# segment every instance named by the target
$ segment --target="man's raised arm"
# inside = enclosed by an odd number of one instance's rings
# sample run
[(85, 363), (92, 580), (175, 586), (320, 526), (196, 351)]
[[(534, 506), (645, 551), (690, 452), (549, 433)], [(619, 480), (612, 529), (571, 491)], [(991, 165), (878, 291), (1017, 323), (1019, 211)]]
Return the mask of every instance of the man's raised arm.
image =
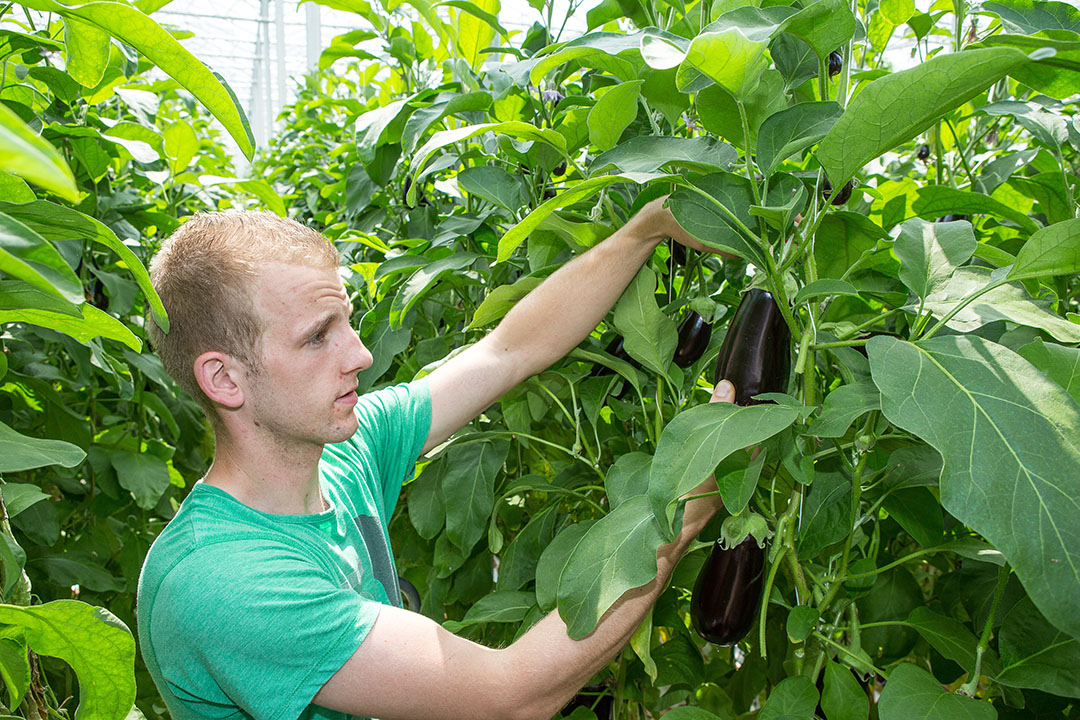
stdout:
[(593, 331), (615, 303), (660, 242), (668, 237), (697, 250), (709, 250), (685, 233), (659, 199), (646, 205), (614, 234), (559, 269), (518, 303), (490, 334), (434, 371), (429, 378), (432, 407), (432, 426), (424, 448), (425, 452), (445, 440), (523, 380), (542, 371), (564, 356)]

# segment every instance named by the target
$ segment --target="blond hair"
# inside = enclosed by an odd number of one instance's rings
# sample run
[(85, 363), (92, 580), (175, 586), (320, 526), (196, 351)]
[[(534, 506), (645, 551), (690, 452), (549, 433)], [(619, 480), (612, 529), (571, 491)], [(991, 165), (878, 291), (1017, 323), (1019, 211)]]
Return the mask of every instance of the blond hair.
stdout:
[(209, 398), (203, 392), (194, 376), (194, 362), (203, 352), (219, 351), (236, 358), (256, 374), (260, 371), (261, 337), (264, 326), (253, 301), (254, 283), (264, 265), (272, 262), (320, 267), (337, 267), (341, 260), (337, 250), (323, 235), (295, 221), (267, 212), (229, 210), (194, 215), (168, 238), (150, 263), (150, 276), (169, 316), (170, 331), (166, 334), (153, 322), (148, 322), (149, 337), (166, 370), (184, 390), (199, 402), (215, 424), (218, 417)]

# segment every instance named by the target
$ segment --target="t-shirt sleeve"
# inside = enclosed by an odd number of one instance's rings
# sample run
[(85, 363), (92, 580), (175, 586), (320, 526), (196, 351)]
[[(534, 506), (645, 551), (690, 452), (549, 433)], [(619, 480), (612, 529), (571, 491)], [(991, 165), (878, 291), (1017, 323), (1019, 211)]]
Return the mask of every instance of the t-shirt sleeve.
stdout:
[(153, 642), (164, 679), (189, 703), (215, 705), (223, 701), (221, 694), (256, 720), (292, 720), (299, 717), (321, 688), (357, 650), (377, 618), (381, 604), (337, 582), (333, 574), (302, 553), (279, 543), (257, 544), (245, 541), (225, 543), (198, 551), (213, 553), (210, 558), (191, 555), (170, 571), (161, 584), (150, 621)]
[(403, 483), (407, 476), (411, 476), (412, 470), (430, 431), (431, 423), (431, 403), (427, 378), (423, 378), (414, 382), (387, 387), (361, 397), (356, 409), (360, 425), (357, 435), (362, 437), (377, 466), (381, 493), (384, 499), (386, 518), (391, 516)]

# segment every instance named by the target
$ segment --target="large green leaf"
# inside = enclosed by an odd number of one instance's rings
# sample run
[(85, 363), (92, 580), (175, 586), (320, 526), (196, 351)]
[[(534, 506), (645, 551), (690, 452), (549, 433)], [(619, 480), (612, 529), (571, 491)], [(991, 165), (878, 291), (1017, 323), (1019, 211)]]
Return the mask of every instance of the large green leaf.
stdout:
[(799, 38), (808, 44), (822, 60), (826, 59), (830, 54), (853, 37), (857, 27), (857, 22), (846, 0), (817, 0), (786, 20), (780, 26), (779, 31), (789, 33)]
[(1016, 353), (982, 338), (963, 336), (938, 337), (916, 344), (880, 335), (867, 343), (873, 380), (882, 393), (882, 411), (888, 420), (931, 444), (945, 459), (940, 481), (941, 502), (947, 511), (988, 540), (1003, 553), (1042, 612), (1056, 627), (1080, 637), (1080, 616), (1075, 611), (1075, 598), (1080, 596), (1080, 477), (1073, 471), (1080, 461), (1080, 404)]
[(478, 166), (468, 168), (460, 173), (457, 178), (460, 187), (469, 193), (515, 213), (519, 211), (524, 203), (525, 187), (521, 180), (500, 167), (492, 166)]
[(595, 175), (613, 168), (623, 173), (652, 173), (667, 165), (683, 167), (706, 172), (729, 169), (739, 156), (732, 146), (709, 137), (684, 138), (661, 136), (640, 136), (629, 139), (610, 150), (599, 155), (590, 163), (589, 174)]
[(1010, 278), (1028, 278), (1076, 273), (1080, 271), (1080, 219), (1057, 223), (1042, 229), (1032, 235), (1020, 250), (1015, 263), (1009, 273)]
[(915, 200), (912, 204), (912, 210), (918, 215), (925, 218), (936, 218), (950, 214), (973, 215), (992, 215), (1012, 221), (1027, 233), (1034, 233), (1040, 227), (1024, 213), (981, 193), (960, 190), (942, 185), (931, 185), (919, 189)]
[(490, 442), (479, 442), (453, 447), (447, 453), (447, 467), (442, 479), (443, 497), (455, 499), (445, 505), (447, 537), (461, 550), (468, 552), (485, 531), (488, 519), (494, 506), (494, 492), (495, 478), (504, 463), (510, 444), (502, 439)]
[(1064, 100), (1080, 92), (1080, 44), (1074, 35), (1070, 41), (1024, 35), (991, 35), (978, 44), (982, 46), (1012, 47), (1029, 53), (1046, 48), (1054, 49), (1054, 55), (1020, 67), (1011, 72), (1011, 76), (1018, 81), (1052, 97)]
[(108, 64), (111, 44), (109, 34), (92, 25), (68, 17), (64, 24), (64, 31), (67, 54), (66, 70), (71, 77), (85, 87), (93, 88), (101, 82)]
[(131, 493), (139, 507), (148, 510), (155, 506), (170, 485), (170, 475), (168, 466), (163, 460), (149, 453), (137, 453), (125, 450), (115, 450), (108, 455), (112, 465), (116, 472), (119, 484)]
[(60, 658), (71, 666), (79, 679), (79, 704), (74, 716), (75, 720), (119, 719), (126, 717), (135, 700), (136, 686), (134, 673), (135, 643), (129, 629), (108, 610), (73, 600), (58, 600), (38, 606), (22, 607), (0, 604), (0, 622), (24, 628), (28, 646), (39, 654)]
[[(977, 656), (976, 649), (978, 641), (973, 632), (962, 623), (955, 619), (935, 612), (925, 607), (918, 607), (911, 612), (906, 623), (916, 629), (930, 645), (942, 655), (960, 665), (970, 673), (974, 671)], [(981, 673), (993, 677), (1002, 671), (1001, 663), (992, 649), (987, 649), (982, 660)]]
[(644, 80), (632, 80), (609, 88), (597, 101), (588, 114), (588, 123), (590, 142), (604, 152), (613, 149), (626, 129), (636, 117), (638, 112), (640, 92)]
[(822, 411), (805, 433), (817, 437), (834, 438), (844, 436), (854, 421), (866, 413), (880, 408), (880, 394), (875, 386), (869, 381), (862, 381), (841, 386), (831, 391), (824, 399)]
[(642, 452), (631, 452), (620, 456), (608, 470), (606, 474), (604, 484), (610, 507), (614, 509), (631, 498), (643, 495), (647, 495), (652, 456)]
[(595, 521), (587, 520), (566, 527), (557, 534), (544, 550), (538, 561), (535, 573), (536, 581), (535, 589), (537, 601), (543, 611), (548, 612), (556, 608), (559, 580), (570, 556), (580, 541)]
[(703, 482), (720, 462), (737, 450), (762, 442), (792, 424), (799, 414), (797, 409), (776, 405), (759, 405), (742, 407), (724, 403), (710, 403), (692, 408), (678, 415), (664, 428), (658, 443), (650, 475), (649, 498), (653, 511), (668, 533), (675, 514), (674, 501)]
[(1017, 32), (1030, 35), (1046, 30), (1067, 30), (1080, 33), (1080, 11), (1075, 6), (1065, 2), (1038, 0), (996, 0), (983, 3), (983, 10), (996, 14), (1000, 17), (1004, 26), (1011, 32)]
[(749, 38), (739, 27), (730, 27), (719, 31), (701, 33), (694, 38), (679, 69), (676, 82), (680, 90), (689, 91), (700, 72), (738, 99), (742, 99), (757, 87), (761, 74), (769, 65), (767, 50), (768, 38)]
[(141, 289), (149, 305), (155, 321), (166, 332), (169, 328), (168, 318), (163, 305), (150, 280), (147, 270), (136, 254), (108, 227), (96, 219), (72, 209), (43, 201), (21, 204), (0, 202), (0, 213), (8, 214), (49, 240), (54, 241), (89, 239), (110, 249), (118, 255)]
[(0, 280), (0, 311), (32, 308), (65, 314), (74, 317), (82, 317), (78, 306), (59, 296), (49, 293), (21, 280)]
[(637, 496), (628, 500), (591, 526), (572, 552), (561, 575), (558, 593), (558, 612), (567, 626), (570, 637), (579, 639), (591, 633), (602, 614), (627, 590), (646, 584), (654, 578), (657, 572), (656, 551), (663, 542), (663, 536), (646, 496)]
[(1080, 349), (1062, 346), (1054, 343), (1046, 343), (1039, 337), (1038, 339), (1018, 349), (1018, 353), (1065, 390), (1080, 403)]
[(970, 259), (976, 248), (976, 241), (970, 223), (959, 222), (951, 223), (936, 223), (914, 218), (903, 223), (894, 244), (894, 251), (900, 263), (899, 279), (920, 298), (925, 298), (945, 285), (958, 267), (962, 266)]
[(823, 138), (843, 113), (843, 109), (837, 102), (804, 102), (771, 115), (762, 122), (757, 134), (757, 158), (758, 166), (765, 175), (771, 175), (779, 164), (791, 156), (809, 147)]
[(84, 301), (81, 283), (69, 265), (51, 244), (32, 229), (10, 216), (0, 212), (0, 271), (30, 284), (44, 291), (58, 296), (72, 303), (78, 304)]
[(25, 0), (22, 4), (40, 11), (58, 13), (66, 19), (72, 18), (99, 29), (135, 48), (161, 70), (170, 76), (191, 93), (225, 128), (237, 143), (241, 151), (250, 159), (254, 155), (255, 142), (247, 119), (240, 104), (224, 80), (182, 46), (173, 35), (144, 13), (132, 6), (118, 2), (92, 2), (68, 6), (54, 0)]
[(860, 686), (850, 670), (836, 662), (830, 660), (825, 664), (824, 687), (821, 697), (820, 704), (828, 720), (863, 720), (869, 715), (869, 700), (865, 691)]
[(535, 593), (515, 590), (497, 590), (481, 598), (481, 599), (471, 606), (461, 621), (448, 620), (442, 624), (446, 629), (456, 633), (471, 625), (490, 622), (517, 623), (523, 620), (531, 608), (536, 605)]
[(51, 145), (29, 129), (11, 109), (0, 102), (0, 169), (21, 177), (51, 191), (72, 202), (78, 202), (79, 194), (72, 172), (58, 151)]
[(593, 32), (560, 45), (534, 65), (530, 73), (530, 82), (536, 85), (553, 70), (568, 62), (575, 61), (585, 66), (606, 69), (622, 79), (630, 79), (634, 73), (635, 63), (640, 66), (640, 50), (642, 39), (646, 32), (655, 35), (667, 36), (671, 34), (651, 28), (649, 30), (632, 33), (608, 32)]
[(74, 338), (84, 344), (93, 338), (102, 337), (119, 341), (137, 352), (142, 350), (142, 341), (123, 323), (92, 305), (85, 303), (80, 308), (82, 317), (74, 317), (67, 313), (29, 308), (14, 310), (0, 310), (0, 325), (12, 322), (21, 322), (51, 329)]
[(980, 701), (947, 691), (929, 672), (911, 663), (903, 663), (892, 670), (878, 704), (879, 720), (996, 720), (997, 712), (989, 702)]
[(841, 187), (866, 163), (926, 130), (939, 118), (967, 102), (1014, 69), (1030, 61), (1025, 53), (1011, 48), (987, 48), (939, 55), (915, 67), (885, 76), (869, 83), (853, 100), (819, 146), (816, 154), (834, 187)]
[(0, 473), (15, 472), (51, 465), (61, 465), (65, 467), (74, 467), (84, 460), (86, 453), (76, 445), (58, 440), (33, 438), (20, 433), (0, 421)]
[(1002, 684), (1022, 688), (1034, 688), (1047, 692), (1080, 699), (1080, 641), (1052, 626), (1034, 606), (1030, 598), (1024, 598), (1012, 608), (1003, 620), (998, 639), (1002, 662), (1001, 670), (996, 679)]
[(659, 310), (656, 299), (656, 274), (647, 267), (643, 267), (623, 293), (614, 308), (614, 324), (624, 339), (624, 348), (628, 354), (654, 372), (667, 375), (672, 369), (672, 360), (678, 341), (678, 334), (674, 321)]
[(820, 698), (812, 680), (805, 676), (796, 675), (784, 679), (773, 688), (768, 697), (758, 716), (758, 720), (793, 720), (797, 718), (811, 720), (814, 716), (814, 712)]

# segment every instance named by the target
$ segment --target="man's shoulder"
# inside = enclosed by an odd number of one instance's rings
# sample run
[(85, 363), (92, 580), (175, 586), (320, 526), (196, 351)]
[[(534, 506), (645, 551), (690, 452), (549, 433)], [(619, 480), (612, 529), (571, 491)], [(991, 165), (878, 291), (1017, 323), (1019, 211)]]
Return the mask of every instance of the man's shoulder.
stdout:
[(277, 553), (294, 554), (295, 550), (287, 537), (259, 520), (257, 513), (245, 511), (241, 503), (216, 496), (212, 489), (197, 484), (177, 513), (152, 544), (145, 558), (139, 582), (140, 599), (151, 599), (164, 579), (182, 564), (189, 568), (196, 567), (205, 575), (231, 568), (235, 569), (253, 568), (245, 559)]

